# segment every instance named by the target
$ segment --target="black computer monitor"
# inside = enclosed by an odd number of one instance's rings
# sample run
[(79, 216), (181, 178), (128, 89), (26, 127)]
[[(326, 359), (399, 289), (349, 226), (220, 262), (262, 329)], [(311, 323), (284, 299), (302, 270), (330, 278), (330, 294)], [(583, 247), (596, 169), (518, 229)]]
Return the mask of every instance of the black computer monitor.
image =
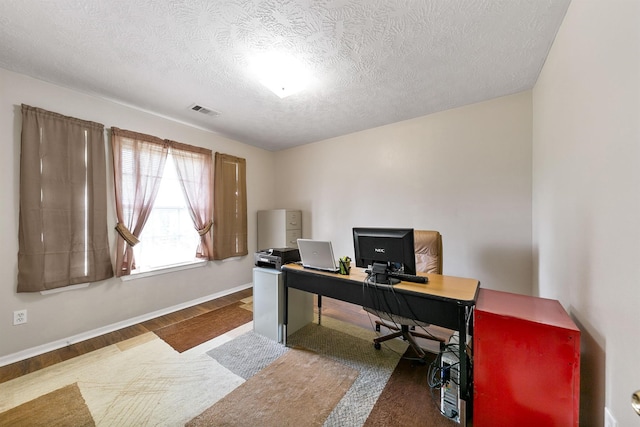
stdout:
[(405, 274), (416, 275), (414, 244), (414, 230), (410, 228), (353, 228), (353, 235), (356, 267), (370, 268), (376, 283), (393, 283), (387, 276), (389, 272), (400, 272)]

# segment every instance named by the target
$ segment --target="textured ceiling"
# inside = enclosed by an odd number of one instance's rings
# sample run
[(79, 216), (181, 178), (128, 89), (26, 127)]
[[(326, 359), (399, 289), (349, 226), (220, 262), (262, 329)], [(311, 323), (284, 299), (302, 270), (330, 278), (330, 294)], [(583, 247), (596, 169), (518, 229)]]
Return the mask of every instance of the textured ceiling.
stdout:
[[(408, 119), (530, 89), (536, 81), (570, 0), (183, 0), (1, 0), (0, 5), (0, 67), (195, 125), (246, 143), (270, 150), (282, 149)], [(304, 92), (281, 99), (260, 84), (248, 65), (255, 55), (271, 50), (286, 52), (298, 58), (315, 76), (315, 84)], [(194, 102), (222, 113), (216, 118), (189, 109)]]

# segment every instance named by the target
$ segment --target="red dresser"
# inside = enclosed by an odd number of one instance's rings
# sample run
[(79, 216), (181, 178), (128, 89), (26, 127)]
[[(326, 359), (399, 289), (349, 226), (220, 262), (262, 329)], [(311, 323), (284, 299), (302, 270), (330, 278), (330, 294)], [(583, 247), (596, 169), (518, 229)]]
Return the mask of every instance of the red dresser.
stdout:
[(528, 427), (558, 426), (563, 427), (578, 426), (579, 410), (580, 331), (558, 301), (484, 289), (480, 289), (474, 315), (473, 351), (474, 357), (473, 374), (474, 382), (473, 427)]

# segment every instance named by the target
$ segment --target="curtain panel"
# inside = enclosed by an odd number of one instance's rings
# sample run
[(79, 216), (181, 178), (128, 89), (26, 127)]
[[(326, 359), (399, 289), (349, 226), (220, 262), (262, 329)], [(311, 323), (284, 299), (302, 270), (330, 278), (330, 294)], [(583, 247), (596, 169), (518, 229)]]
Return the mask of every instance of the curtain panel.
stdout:
[(219, 260), (248, 254), (247, 219), (246, 165), (245, 159), (221, 153), (215, 153), (214, 188), (214, 259)]
[(104, 125), (59, 114), (23, 104), (20, 169), (20, 208), (19, 221), (18, 292), (35, 292), (108, 279), (114, 275), (109, 253), (107, 224), (106, 163), (104, 136)]
[(167, 140), (171, 147), (171, 152), (176, 168), (177, 173), (194, 225), (200, 236), (201, 240), (196, 252), (196, 257), (208, 260), (213, 259), (213, 240), (211, 235), (213, 212), (213, 162), (211, 150)]
[(112, 150), (114, 169), (114, 182), (117, 220), (116, 257), (116, 276), (129, 275), (135, 267), (133, 247), (138, 243), (138, 239), (151, 212), (159, 188), (167, 158), (169, 144), (160, 138), (135, 132), (112, 127)]

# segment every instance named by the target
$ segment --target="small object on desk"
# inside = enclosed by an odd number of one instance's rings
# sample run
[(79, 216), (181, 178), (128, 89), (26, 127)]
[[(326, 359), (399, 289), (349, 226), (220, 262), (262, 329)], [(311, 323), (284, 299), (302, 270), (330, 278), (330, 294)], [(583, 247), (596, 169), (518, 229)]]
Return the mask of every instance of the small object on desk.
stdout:
[(339, 273), (342, 275), (349, 275), (350, 273), (350, 266), (351, 258), (347, 256), (344, 256), (339, 259)]

